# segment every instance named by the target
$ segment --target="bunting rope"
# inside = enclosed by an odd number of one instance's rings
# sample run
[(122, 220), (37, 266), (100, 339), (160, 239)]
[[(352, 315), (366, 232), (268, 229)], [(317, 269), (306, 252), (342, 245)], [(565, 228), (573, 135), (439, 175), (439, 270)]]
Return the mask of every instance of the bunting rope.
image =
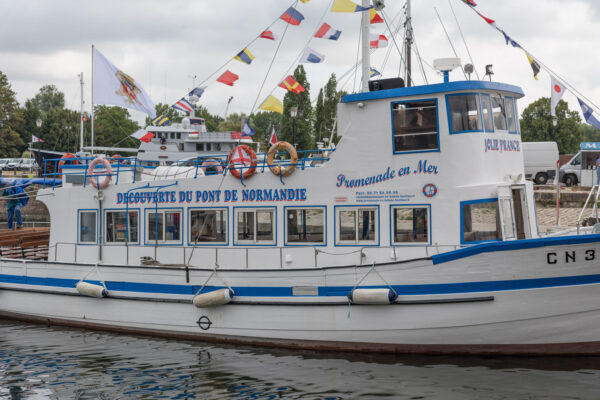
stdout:
[(477, 68), (475, 68), (475, 64), (466, 41), (461, 27), (453, 8), (451, 0), (448, 0), (448, 2), (456, 23), (458, 27), (460, 34), (468, 54), (469, 58), (470, 61), (473, 66), (474, 71), (476, 76), (479, 81), (480, 77), (477, 71)]

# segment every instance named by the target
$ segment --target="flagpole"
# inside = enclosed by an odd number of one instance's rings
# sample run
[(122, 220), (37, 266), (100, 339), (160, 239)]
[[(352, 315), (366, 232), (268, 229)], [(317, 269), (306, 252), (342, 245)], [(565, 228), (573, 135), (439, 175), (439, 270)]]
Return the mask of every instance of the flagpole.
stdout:
[(79, 76), (80, 78), (80, 96), (81, 102), (80, 123), (80, 152), (83, 152), (84, 142), (84, 128), (83, 124), (84, 108), (83, 87), (84, 83), (83, 78), (83, 72), (81, 72)]
[(94, 152), (94, 96), (94, 47), (95, 47), (92, 43), (92, 67), (91, 72), (92, 70), (91, 89), (91, 153), (93, 156)]
[[(362, 17), (362, 86), (362, 92), (369, 92), (370, 64), (370, 13), (366, 11), (361, 11)], [(365, 8), (370, 8), (370, 0), (362, 0), (362, 6)]]

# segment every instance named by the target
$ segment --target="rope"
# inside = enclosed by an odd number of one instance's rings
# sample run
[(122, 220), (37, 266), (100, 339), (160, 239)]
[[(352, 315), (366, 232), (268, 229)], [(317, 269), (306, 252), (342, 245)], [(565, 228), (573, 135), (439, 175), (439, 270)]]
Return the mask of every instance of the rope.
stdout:
[(98, 263), (96, 263), (88, 273), (81, 279), (77, 282), (79, 283), (83, 282), (89, 275), (91, 273), (95, 270), (97, 273), (98, 277), (104, 288), (104, 289), (108, 291), (108, 290), (103, 279), (102, 278), (98, 267)]
[(219, 264), (216, 263), (211, 273), (205, 281), (200, 288), (195, 294), (194, 296), (197, 296), (205, 287), (208, 283), (212, 277), (213, 275), (220, 279), (227, 287), (230, 291), (234, 292), (230, 285), (222, 278), (218, 275), (217, 270), (219, 268)]
[[(382, 276), (375, 268), (375, 263), (374, 261), (371, 267), (367, 272), (354, 286), (350, 291), (350, 292), (354, 291), (371, 272), (375, 272), (395, 295), (397, 296), (398, 294), (394, 289)], [(352, 302), (349, 297), (348, 299), (348, 303), (349, 305), (347, 317), (349, 320), (350, 316), (350, 313)]]

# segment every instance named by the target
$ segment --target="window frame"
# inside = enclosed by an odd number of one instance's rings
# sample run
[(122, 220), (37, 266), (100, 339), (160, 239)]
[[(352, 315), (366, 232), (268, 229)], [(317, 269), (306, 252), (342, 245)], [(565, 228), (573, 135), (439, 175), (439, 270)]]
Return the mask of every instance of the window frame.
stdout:
[[(187, 222), (187, 240), (188, 246), (192, 246), (199, 247), (203, 246), (205, 247), (228, 246), (229, 242), (230, 226), (229, 228), (230, 209), (227, 207), (188, 207)], [(193, 211), (221, 211), (223, 210), (226, 212), (225, 217), (225, 228), (226, 226), (225, 242), (200, 242), (196, 243), (191, 240), (191, 232), (192, 234), (191, 223), (192, 222), (191, 213)]]
[[(498, 94), (494, 95), (490, 95), (491, 106), (492, 110), (492, 119), (495, 131), (504, 132), (509, 132), (508, 120), (508, 116), (506, 110), (506, 106), (505, 97), (501, 94)], [(494, 98), (498, 98), (502, 100), (504, 108), (504, 115), (505, 119), (506, 129), (497, 129), (495, 126), (495, 121), (493, 101)]]
[[(144, 244), (152, 246), (156, 245), (161, 246), (179, 246), (183, 245), (183, 240), (185, 233), (183, 228), (184, 208), (156, 208), (152, 207), (150, 208), (144, 208)], [(168, 212), (180, 212), (180, 220), (179, 224), (180, 230), (180, 240), (150, 240), (149, 237), (150, 230), (149, 215), (153, 213), (164, 214)], [(166, 224), (163, 223), (163, 239), (165, 236), (165, 232)]]
[[(486, 133), (494, 133), (495, 129), (493, 117), (493, 113), (492, 102), (491, 97), (492, 97), (490, 93), (479, 93), (480, 97), (480, 101), (481, 113), (483, 125), (483, 131)], [(491, 127), (491, 129), (488, 128), (486, 124), (484, 116), (483, 111), (484, 110), (483, 103), (481, 100), (485, 95), (488, 99), (489, 103), (488, 102), (490, 109), (487, 111), (490, 111)]]
[[(506, 96), (504, 97), (505, 101), (505, 105), (506, 103), (506, 99), (512, 99), (513, 105), (513, 109), (515, 120), (515, 125), (516, 129), (515, 131), (511, 131), (509, 126), (508, 126), (508, 130), (509, 134), (520, 134), (520, 130), (518, 113), (517, 104), (517, 98), (513, 96)], [(508, 124), (508, 116), (507, 114), (507, 126)]]
[[(77, 245), (99, 245), (99, 237), (98, 233), (99, 227), (99, 215), (98, 209), (77, 209), (77, 229), (76, 227), (77, 242), (76, 240)], [(95, 241), (86, 242), (80, 241), (80, 233), (81, 233), (80, 229), (81, 213), (83, 212), (87, 212), (89, 213), (94, 212), (96, 215), (95, 237)]]
[[(459, 220), (460, 228), (460, 243), (464, 245), (476, 244), (488, 242), (499, 242), (503, 241), (502, 236), (502, 232), (500, 232), (500, 238), (496, 239), (483, 240), (473, 241), (464, 241), (464, 217), (463, 206), (465, 205), (487, 203), (496, 203), (498, 209), (499, 205), (497, 197), (495, 198), (489, 198), (461, 201), (459, 206), (460, 208), (460, 222)], [(497, 221), (497, 223), (501, 223), (501, 221)], [(499, 216), (499, 209), (498, 214)]]
[[(232, 220), (233, 228), (232, 232), (233, 236), (233, 246), (237, 246), (248, 247), (252, 246), (269, 247), (273, 247), (277, 246), (278, 239), (277, 235), (278, 233), (277, 206), (260, 206), (256, 207), (248, 206), (241, 206), (239, 207), (233, 207), (233, 216)], [(256, 217), (256, 211), (263, 210), (266, 209), (273, 210), (273, 241), (256, 240), (256, 236), (258, 220)], [(238, 212), (247, 212), (249, 211), (254, 211), (255, 237), (253, 241), (238, 240)]]
[[(391, 133), (392, 137), (392, 148), (393, 154), (407, 154), (420, 153), (439, 152), (441, 151), (440, 140), (439, 110), (439, 103), (438, 98), (425, 98), (423, 99), (415, 99), (398, 101), (394, 101), (390, 102)], [(394, 105), (399, 104), (419, 102), (424, 102), (426, 101), (434, 101), (436, 108), (436, 119), (437, 141), (437, 149), (412, 150), (402, 151), (397, 151), (394, 142), (395, 138), (394, 123)]]
[[(312, 206), (285, 206), (283, 211), (284, 219), (283, 227), (284, 231), (284, 245), (290, 247), (304, 247), (308, 246), (313, 247), (326, 247), (328, 242), (327, 231), (328, 231), (327, 214), (327, 206), (321, 205), (316, 205)], [(323, 242), (288, 242), (287, 231), (287, 210), (300, 210), (302, 209), (308, 209), (312, 210), (317, 209), (324, 211), (323, 218)]]
[[(467, 92), (463, 93), (457, 93), (447, 94), (445, 97), (446, 105), (446, 109), (448, 124), (448, 130), (450, 135), (455, 135), (457, 134), (486, 132), (485, 123), (483, 113), (483, 106), (481, 100), (481, 93), (473, 92)], [(468, 96), (472, 95), (477, 97), (478, 107), (478, 113), (481, 123), (482, 129), (478, 130), (465, 130), (453, 131), (452, 124), (450, 109), (450, 105), (449, 98), (453, 97), (462, 96)], [(491, 97), (490, 100), (491, 103)]]
[[(376, 247), (380, 245), (381, 236), (380, 211), (380, 206), (377, 204), (364, 204), (359, 205), (334, 205), (334, 247)], [(339, 212), (345, 209), (352, 209), (356, 211), (360, 209), (376, 209), (376, 216), (375, 220), (377, 225), (375, 230), (376, 238), (375, 240), (371, 240), (365, 241), (357, 240), (353, 243), (349, 241), (340, 241), (339, 236), (339, 224), (338, 222)], [(355, 219), (356, 232), (358, 233), (358, 220)]]
[[(142, 230), (140, 215), (140, 208), (127, 208), (129, 209), (121, 208), (110, 208), (108, 209), (104, 209), (103, 222), (104, 235), (103, 236), (103, 241), (105, 245), (113, 246), (114, 245), (123, 245), (127, 244), (129, 246), (133, 245), (140, 246), (140, 238)], [(137, 241), (133, 242), (128, 240), (126, 241), (117, 241), (111, 242), (107, 241), (108, 236), (107, 233), (108, 223), (107, 225), (108, 218), (107, 214), (116, 212), (121, 212), (125, 213), (132, 212), (137, 212), (138, 216), (138, 226)], [(130, 226), (129, 216), (130, 215), (126, 214), (127, 222)], [(129, 233), (129, 230), (126, 231)]]
[[(390, 246), (394, 247), (411, 246), (411, 247), (418, 246), (431, 246), (432, 242), (432, 231), (431, 208), (431, 204), (390, 204), (389, 208), (390, 226)], [(398, 209), (400, 208), (406, 208), (410, 209), (421, 208), (426, 208), (428, 221), (427, 220), (428, 230), (428, 241), (424, 242), (396, 242), (394, 238), (395, 234), (394, 229), (394, 209)]]

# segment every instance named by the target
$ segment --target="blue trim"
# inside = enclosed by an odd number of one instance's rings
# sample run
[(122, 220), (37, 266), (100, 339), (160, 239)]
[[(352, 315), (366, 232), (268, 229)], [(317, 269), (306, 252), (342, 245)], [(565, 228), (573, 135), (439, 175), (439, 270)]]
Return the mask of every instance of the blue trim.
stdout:
[[(233, 246), (246, 247), (273, 247), (277, 246), (278, 238), (277, 236), (278, 232), (277, 206), (233, 206), (233, 215), (232, 222), (233, 228), (232, 232), (233, 236)], [(257, 241), (256, 238), (258, 227), (258, 222), (255, 216), (255, 220), (256, 224), (255, 239), (253, 242), (238, 242), (237, 237), (237, 218), (236, 209), (256, 210), (261, 209), (270, 209), (274, 210), (273, 220), (274, 224), (274, 238), (273, 243), (266, 241)]]
[[(164, 214), (165, 211), (175, 210), (176, 211), (180, 211), (180, 241), (174, 241), (170, 240), (168, 241), (164, 240), (165, 235), (163, 230), (163, 240), (152, 240), (148, 240), (147, 231), (148, 230), (144, 229), (144, 245), (151, 246), (183, 246), (184, 230), (184, 225), (183, 221), (184, 215), (184, 208), (180, 207), (169, 207), (163, 208), (149, 207), (144, 209), (144, 228), (149, 227), (148, 217), (149, 213), (155, 213)], [(163, 229), (166, 229), (166, 222), (164, 219), (163, 224)]]
[(491, 242), (483, 243), (467, 247), (441, 254), (432, 256), (433, 263), (436, 265), (480, 254), (501, 251), (509, 251), (564, 245), (569, 245), (591, 243), (596, 243), (600, 242), (600, 234), (589, 234), (590, 235), (556, 237), (533, 239), (528, 239), (509, 241)]
[[(288, 247), (304, 247), (308, 246), (313, 247), (323, 247), (327, 246), (328, 242), (327, 233), (328, 229), (327, 218), (327, 206), (321, 205), (312, 205), (307, 206), (283, 206), (283, 219), (284, 241), (284, 245)], [(324, 242), (321, 243), (317, 242), (300, 242), (296, 244), (289, 244), (287, 241), (287, 210), (289, 209), (293, 210), (300, 209), (324, 209), (324, 219), (323, 224), (324, 234)]]
[[(439, 152), (441, 151), (440, 140), (439, 113), (439, 103), (437, 98), (431, 98), (427, 99), (419, 99), (390, 102), (391, 120), (392, 146), (393, 154), (405, 154), (420, 153)], [(426, 101), (434, 101), (436, 109), (436, 117), (437, 139), (437, 149), (412, 150), (404, 151), (397, 151), (395, 147), (395, 141), (394, 118), (394, 105), (399, 104), (415, 102), (424, 102)]]
[[(99, 242), (99, 237), (98, 233), (99, 227), (99, 215), (98, 209), (77, 209), (77, 224), (76, 228), (77, 242), (76, 240), (77, 245), (93, 246), (97, 246)], [(96, 213), (96, 221), (95, 242), (80, 242), (80, 214), (82, 211), (86, 212), (90, 212), (92, 211)]]
[[(431, 208), (431, 204), (390, 204), (389, 208), (390, 224), (389, 226), (390, 246), (395, 247), (404, 247), (409, 246), (413, 247), (418, 246), (426, 246), (432, 244), (432, 233)], [(428, 228), (428, 242), (414, 242), (400, 243), (402, 242), (395, 243), (393, 237), (394, 239), (394, 217), (393, 208), (427, 208)]]
[[(117, 208), (109, 208), (102, 210), (104, 211), (103, 220), (103, 227), (105, 231), (103, 237), (103, 244), (109, 246), (119, 245), (123, 245), (126, 243), (119, 241), (111, 242), (107, 242), (106, 227), (107, 229), (106, 216), (107, 212), (124, 212), (122, 213), (138, 211), (138, 235), (137, 233), (138, 240), (135, 242), (127, 241), (127, 246), (139, 246), (141, 241), (140, 235), (142, 231), (140, 213), (141, 215), (141, 208), (128, 208), (127, 211), (124, 207), (123, 209)], [(129, 234), (130, 225), (127, 229), (127, 233)], [(127, 215), (127, 220), (129, 223), (129, 218)]]
[[(381, 238), (380, 233), (380, 207), (377, 203), (376, 205), (370, 204), (366, 204), (362, 205), (334, 205), (334, 247), (379, 247)], [(345, 243), (339, 244), (339, 237), (337, 229), (337, 216), (338, 214), (337, 209), (340, 208), (351, 208), (356, 210), (357, 212), (359, 208), (377, 208), (377, 238), (376, 242), (374, 241), (357, 241), (351, 245), (350, 243), (344, 244)], [(358, 224), (357, 222), (356, 227), (358, 233)]]
[[(187, 218), (187, 234), (190, 236), (186, 236), (187, 240), (188, 246), (197, 246), (195, 247), (208, 246), (212, 247), (219, 246), (229, 246), (229, 236), (230, 232), (229, 225), (229, 207), (188, 207)], [(226, 229), (226, 242), (210, 242), (192, 243), (191, 241), (191, 229), (190, 225), (191, 221), (191, 210), (226, 210), (226, 219), (225, 223)]]
[(468, 90), (474, 91), (487, 90), (506, 92), (516, 95), (517, 99), (524, 96), (522, 89), (516, 86), (497, 82), (479, 81), (456, 81), (452, 82), (392, 89), (370, 92), (351, 94), (347, 95), (342, 98), (342, 103), (349, 103), (361, 101), (375, 100), (436, 94), (441, 94), (449, 92)]
[(460, 228), (460, 243), (464, 245), (476, 244), (480, 243), (493, 242), (501, 241), (503, 239), (493, 239), (482, 241), (464, 241), (464, 232), (463, 223), (464, 219), (463, 210), (463, 205), (474, 204), (498, 202), (498, 198), (487, 198), (485, 199), (480, 199), (464, 201), (460, 201), (460, 218), (459, 222)]
[[(466, 92), (468, 93), (464, 93), (450, 94), (445, 96), (446, 107), (448, 126), (450, 135), (466, 133), (480, 133), (485, 131), (480, 97), (478, 93), (470, 93)], [(476, 96), (478, 104), (478, 116), (481, 123), (482, 129), (454, 131), (452, 125), (450, 109), (449, 102), (449, 97), (466, 96), (470, 96)]]

